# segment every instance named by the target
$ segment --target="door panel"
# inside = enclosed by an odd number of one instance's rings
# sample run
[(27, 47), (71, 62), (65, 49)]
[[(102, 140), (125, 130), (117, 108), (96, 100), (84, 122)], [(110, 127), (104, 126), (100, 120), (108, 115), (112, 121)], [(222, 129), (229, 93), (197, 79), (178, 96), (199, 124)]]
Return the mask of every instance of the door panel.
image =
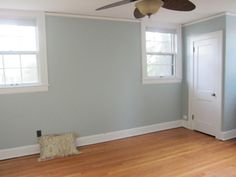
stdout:
[(201, 38), (197, 39), (193, 42), (194, 49), (193, 62), (193, 84), (192, 107), (192, 111), (194, 115), (193, 125), (193, 129), (203, 132), (207, 134), (215, 136), (217, 128), (217, 120), (219, 117), (218, 97), (220, 90), (220, 81), (218, 76), (220, 71), (220, 61), (221, 57), (219, 51), (221, 50), (218, 37), (206, 36), (205, 38)]

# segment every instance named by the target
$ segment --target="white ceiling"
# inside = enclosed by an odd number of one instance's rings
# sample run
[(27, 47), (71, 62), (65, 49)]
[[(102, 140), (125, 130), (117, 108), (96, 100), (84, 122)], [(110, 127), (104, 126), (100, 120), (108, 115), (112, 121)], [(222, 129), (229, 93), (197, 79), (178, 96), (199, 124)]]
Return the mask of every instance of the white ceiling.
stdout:
[[(89, 15), (106, 17), (134, 19), (133, 15), (134, 3), (130, 3), (130, 4), (110, 9), (97, 12), (94, 10), (97, 8), (120, 0), (0, 0), (0, 7), (4, 9), (14, 9), (35, 10), (65, 13), (70, 13), (84, 15)], [(167, 10), (162, 8), (158, 13), (151, 17), (153, 21), (154, 20), (160, 22), (177, 23), (181, 23), (181, 24), (193, 21), (201, 18), (210, 16), (218, 13), (225, 12), (236, 12), (236, 0), (191, 0), (197, 5), (197, 9), (191, 12), (179, 12)]]

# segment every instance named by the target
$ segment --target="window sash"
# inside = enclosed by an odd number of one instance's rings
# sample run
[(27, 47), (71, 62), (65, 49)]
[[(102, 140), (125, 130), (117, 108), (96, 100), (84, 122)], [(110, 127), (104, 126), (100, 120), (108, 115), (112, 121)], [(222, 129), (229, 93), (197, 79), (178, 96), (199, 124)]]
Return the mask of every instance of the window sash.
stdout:
[[(155, 31), (153, 27), (152, 30), (151, 30), (147, 28), (146, 27), (145, 35), (146, 37), (147, 33), (146, 35), (147, 32), (157, 33), (166, 34), (170, 34), (171, 36), (171, 48), (169, 53), (171, 53), (175, 54), (173, 53), (177, 54), (177, 34), (175, 30), (174, 31), (170, 30), (172, 31), (159, 31), (158, 29), (156, 30)], [(145, 42), (146, 53), (167, 53), (169, 52), (161, 52), (163, 51), (157, 52), (148, 52), (147, 49), (147, 43), (148, 41), (145, 36)], [(159, 41), (154, 41), (157, 42), (161, 42)]]
[[(0, 84), (0, 88), (12, 88), (17, 87), (36, 86), (41, 84), (40, 69), (39, 67), (38, 54), (37, 52), (0, 52), (0, 55), (3, 57), (7, 55), (17, 55), (19, 56), (20, 64), (18, 67), (14, 67), (10, 68), (5, 67), (3, 59), (2, 62), (3, 62), (2, 64), (3, 66), (0, 70), (2, 70), (3, 74), (3, 84)], [(6, 70), (19, 70), (20, 72), (20, 76), (19, 74), (20, 81), (13, 84), (8, 84), (6, 80), (7, 76), (6, 75)], [(35, 55), (36, 57), (36, 66), (32, 67), (23, 67), (22, 64), (22, 60), (21, 56), (24, 55)], [(35, 82), (26, 82), (24, 83), (25, 79), (24, 81), (23, 71), (26, 70), (35, 70), (36, 73), (37, 71), (37, 81)]]
[[(41, 64), (40, 58), (39, 43), (39, 33), (38, 35), (39, 29), (39, 19), (37, 15), (25, 15), (20, 13), (18, 18), (10, 15), (10, 16), (5, 18), (5, 15), (4, 17), (0, 17), (0, 25), (9, 25), (10, 28), (11, 24), (14, 29), (16, 25), (17, 26), (30, 26), (35, 27), (36, 33), (36, 41), (35, 39), (36, 50), (32, 50), (29, 48), (30, 50), (0, 50), (0, 54), (3, 58), (2, 59), (2, 67), (0, 68), (2, 73), (2, 77), (1, 81), (0, 88), (14, 88), (23, 87), (38, 86), (43, 84), (41, 73), (42, 72), (42, 68), (40, 68)], [(8, 55), (12, 55), (18, 57), (19, 57), (19, 62), (21, 63), (17, 63), (14, 67), (9, 68), (4, 64), (5, 60), (4, 57)], [(22, 59), (23, 55), (35, 55), (34, 63), (36, 63), (34, 65), (27, 67), (23, 65), (22, 64)], [(11, 75), (7, 76), (7, 73)], [(22, 14), (22, 19), (21, 17)]]
[[(175, 30), (163, 31), (164, 30), (160, 31), (158, 29), (152, 28), (146, 28), (145, 33), (145, 37), (147, 32), (170, 34), (171, 36), (171, 43), (170, 45), (171, 47), (169, 51), (171, 52), (161, 52), (163, 51), (157, 52), (148, 52), (147, 49), (147, 44), (148, 40), (145, 38), (146, 58), (146, 77), (149, 78), (153, 79), (156, 78), (174, 78), (176, 75), (176, 68), (177, 48), (177, 35)], [(171, 75), (167, 76), (158, 75), (154, 76), (150, 76), (150, 75), (148, 72), (148, 67), (151, 66), (167, 66), (171, 67)], [(172, 60), (171, 64), (162, 64), (148, 63), (147, 57), (148, 55), (159, 56), (171, 56)], [(157, 40), (156, 42), (158, 42)]]
[[(0, 47), (1, 47), (0, 51), (4, 52), (15, 51), (38, 51), (38, 36), (37, 19), (24, 19), (26, 20), (20, 19), (13, 19), (9, 20), (6, 18), (5, 20), (0, 17), (0, 35), (1, 43), (0, 41), (1, 46)], [(29, 22), (29, 25), (26, 24), (21, 24), (23, 20), (24, 22), (25, 23)], [(30, 25), (30, 24), (32, 20), (35, 24)]]
[[(176, 69), (175, 66), (176, 65), (163, 65), (165, 66), (169, 66), (171, 69), (171, 74), (169, 75), (153, 75), (153, 76), (150, 74), (151, 75), (147, 74), (149, 78), (163, 78), (161, 79), (166, 78), (173, 78), (176, 76), (174, 74)], [(162, 65), (148, 65), (148, 67), (147, 68), (151, 66), (164, 66)]]
[[(168, 53), (147, 53), (146, 57), (147, 55), (163, 56), (171, 56), (172, 60), (171, 64), (153, 64), (155, 63), (149, 64), (147, 63), (147, 56), (146, 58), (146, 73), (147, 77), (154, 78), (171, 78), (175, 77), (176, 73), (176, 54)], [(158, 75), (154, 76), (149, 76), (148, 71), (148, 66), (170, 66), (172, 68), (171, 75), (167, 76)]]
[[(0, 24), (5, 25), (9, 25), (31, 27), (35, 28), (35, 34), (30, 36), (26, 33), (22, 33), (23, 40), (19, 40), (19, 45), (21, 41), (22, 41), (28, 44), (18, 48), (17, 43), (13, 46), (11, 48), (6, 46), (0, 51), (0, 55), (33, 55), (31, 61), (31, 56), (23, 56), (24, 58), (22, 65), (23, 71), (23, 82), (18, 85), (0, 85), (0, 94), (11, 94), (20, 93), (37, 92), (48, 91), (48, 75), (47, 66), (46, 43), (45, 18), (45, 12), (35, 12), (15, 10), (0, 10)], [(18, 76), (20, 76), (18, 70), (8, 70), (9, 78), (8, 83), (14, 83), (15, 81), (19, 81)], [(15, 67), (20, 66), (18, 59), (15, 59), (16, 63), (11, 60), (12, 62), (9, 61), (5, 66), (0, 65), (1, 67), (1, 84), (4, 83), (3, 76), (3, 67)], [(33, 48), (30, 42), (32, 40), (24, 40), (24, 36), (29, 39), (31, 39), (31, 36), (34, 36), (35, 41), (32, 43), (37, 45)], [(35, 68), (37, 67), (37, 71), (33, 69), (26, 68), (31, 66)], [(13, 40), (8, 42), (10, 47)], [(4, 37), (4, 30), (2, 34)], [(7, 34), (5, 38), (7, 41)], [(35, 77), (38, 76), (38, 78)]]

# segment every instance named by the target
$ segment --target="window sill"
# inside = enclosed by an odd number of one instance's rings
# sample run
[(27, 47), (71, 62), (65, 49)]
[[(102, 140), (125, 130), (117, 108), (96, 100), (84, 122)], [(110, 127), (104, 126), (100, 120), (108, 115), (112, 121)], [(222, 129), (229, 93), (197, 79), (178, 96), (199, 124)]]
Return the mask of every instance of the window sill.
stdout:
[(48, 85), (41, 85), (37, 86), (26, 86), (9, 88), (0, 88), (0, 94), (12, 94), (25, 93), (40, 92), (48, 91)]
[(182, 79), (176, 78), (172, 78), (168, 79), (168, 78), (159, 79), (158, 77), (158, 79), (144, 78), (142, 83), (145, 84), (168, 84), (177, 83), (181, 83), (182, 81)]

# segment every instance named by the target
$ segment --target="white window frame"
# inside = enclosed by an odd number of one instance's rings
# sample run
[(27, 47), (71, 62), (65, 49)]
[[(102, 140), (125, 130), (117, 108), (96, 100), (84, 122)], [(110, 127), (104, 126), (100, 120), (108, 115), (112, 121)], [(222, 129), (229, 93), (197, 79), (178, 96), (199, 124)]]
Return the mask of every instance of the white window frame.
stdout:
[(48, 76), (47, 61), (46, 40), (45, 16), (46, 15), (42, 12), (21, 11), (9, 10), (0, 10), (0, 18), (13, 19), (20, 19), (18, 20), (25, 19), (35, 19), (36, 21), (37, 31), (36, 36), (37, 34), (38, 57), (38, 67), (39, 83), (35, 84), (33, 84), (13, 86), (0, 87), (0, 94), (11, 94), (18, 93), (37, 92), (48, 91)]
[[(142, 83), (145, 84), (156, 84), (175, 83), (181, 83), (182, 81), (182, 38), (181, 25), (163, 24), (159, 23), (149, 22), (142, 21), (141, 24), (142, 52)], [(149, 28), (156, 28), (157, 30), (158, 31), (163, 32), (171, 30), (176, 30), (177, 40), (176, 45), (177, 43), (177, 52), (175, 60), (175, 75), (170, 77), (148, 77), (147, 74), (147, 61), (146, 42), (146, 29)]]

